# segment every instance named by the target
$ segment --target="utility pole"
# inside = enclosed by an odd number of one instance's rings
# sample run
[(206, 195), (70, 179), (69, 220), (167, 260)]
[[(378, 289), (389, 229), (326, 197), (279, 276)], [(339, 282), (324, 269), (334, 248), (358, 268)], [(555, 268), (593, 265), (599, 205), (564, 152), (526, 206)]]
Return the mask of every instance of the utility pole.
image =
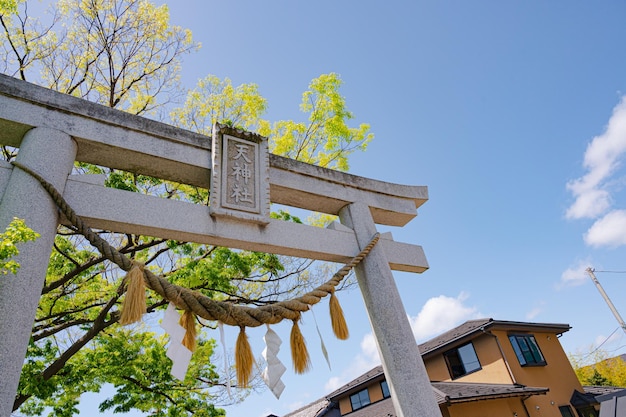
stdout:
[(601, 295), (611, 310), (621, 327), (626, 334), (626, 324), (615, 307), (605, 291), (596, 277), (594, 273), (595, 270), (589, 267), (585, 270), (589, 275), (596, 286)]

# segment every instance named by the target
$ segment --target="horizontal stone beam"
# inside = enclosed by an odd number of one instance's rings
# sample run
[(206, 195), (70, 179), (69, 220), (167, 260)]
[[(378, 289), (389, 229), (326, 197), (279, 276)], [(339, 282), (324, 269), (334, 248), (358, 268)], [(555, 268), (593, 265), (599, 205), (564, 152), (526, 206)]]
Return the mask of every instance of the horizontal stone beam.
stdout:
[[(0, 74), (0, 144), (18, 147), (25, 132), (35, 127), (48, 127), (68, 133), (78, 144), (77, 160), (209, 189), (210, 185), (211, 138), (152, 120), (136, 116), (41, 87)], [(363, 201), (369, 206), (376, 223), (401, 227), (416, 216), (416, 209), (428, 199), (427, 187), (394, 184), (370, 179), (315, 166), (275, 155), (270, 155), (270, 198), (273, 203), (336, 215), (343, 206), (356, 201)]]
[[(339, 224), (327, 229), (279, 220), (271, 220), (267, 227), (222, 217), (218, 218), (211, 217), (207, 206), (160, 198), (132, 192), (104, 187), (94, 182), (91, 175), (72, 175), (67, 182), (64, 194), (65, 200), (90, 227), (120, 233), (130, 233), (189, 242), (201, 243), (262, 252), (341, 263), (346, 263), (360, 251), (353, 231)], [(392, 241), (390, 234), (382, 234), (379, 244), (385, 249), (392, 270), (421, 273), (429, 268), (422, 246)], [(0, 200), (12, 169), (10, 164), (0, 160)]]
[[(345, 228), (327, 229), (279, 220), (271, 220), (268, 225), (263, 226), (225, 217), (214, 218), (209, 215), (209, 207), (182, 201), (170, 200), (101, 186), (81, 181), (80, 176), (72, 176), (66, 186), (64, 197), (68, 203), (90, 227), (115, 232), (139, 234), (182, 241), (187, 241), (276, 254), (342, 263), (346, 263), (360, 251), (353, 231)], [(421, 246), (395, 242), (387, 234), (380, 241), (388, 257), (391, 269), (409, 272), (423, 272), (429, 267)]]
[(74, 97), (60, 93), (0, 74), (0, 144), (19, 147), (24, 133), (34, 127), (48, 127), (68, 133), (78, 144), (77, 160), (80, 161), (202, 187), (209, 189), (210, 177), (207, 173), (211, 158), (210, 148), (211, 139), (205, 136)]

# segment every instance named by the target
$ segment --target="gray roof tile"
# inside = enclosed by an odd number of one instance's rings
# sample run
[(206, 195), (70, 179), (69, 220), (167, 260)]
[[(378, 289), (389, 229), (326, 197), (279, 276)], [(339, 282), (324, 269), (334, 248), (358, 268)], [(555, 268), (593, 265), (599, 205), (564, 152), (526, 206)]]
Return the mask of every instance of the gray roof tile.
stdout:
[(317, 417), (318, 413), (325, 409), (330, 402), (327, 398), (321, 398), (301, 408), (287, 414), (282, 417)]
[(451, 345), (455, 342), (459, 342), (473, 338), (476, 333), (493, 328), (504, 328), (513, 330), (546, 331), (554, 332), (557, 334), (561, 334), (571, 329), (568, 324), (554, 323), (535, 323), (512, 321), (495, 320), (491, 318), (481, 318), (483, 319), (470, 320), (442, 334), (419, 345), (419, 348), (422, 355), (426, 355), (439, 349), (444, 346)]
[(501, 384), (479, 383), (443, 382), (432, 382), (431, 385), (446, 396), (439, 402), (456, 403), (483, 400), (494, 398), (500, 398), (546, 394), (550, 389), (542, 387), (530, 387), (518, 384)]

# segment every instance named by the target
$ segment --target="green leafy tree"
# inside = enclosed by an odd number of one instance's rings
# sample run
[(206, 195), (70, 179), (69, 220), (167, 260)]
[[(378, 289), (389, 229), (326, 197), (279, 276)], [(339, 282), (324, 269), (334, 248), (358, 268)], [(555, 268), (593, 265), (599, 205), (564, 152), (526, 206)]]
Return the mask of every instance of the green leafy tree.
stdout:
[(355, 128), (349, 127), (347, 122), (353, 118), (353, 114), (346, 107), (345, 98), (340, 95), (339, 90), (342, 82), (339, 76), (334, 73), (322, 75), (311, 82), (308, 90), (303, 93), (300, 107), (303, 112), (308, 114), (308, 122), (280, 121), (273, 124), (270, 129), (268, 125), (262, 126), (260, 133), (268, 136), (272, 139), (270, 143), (270, 150), (275, 153), (316, 165), (345, 171), (349, 169), (348, 160), (349, 155), (356, 150), (365, 150), (369, 142), (373, 139), (373, 135), (369, 133), (370, 125), (362, 124)]
[(570, 361), (578, 378), (582, 385), (614, 386), (621, 387), (626, 387), (626, 362), (623, 357), (619, 356), (615, 357), (610, 357), (607, 351), (595, 349), (592, 354), (583, 355), (584, 361), (579, 357), (570, 355)]
[(0, 234), (0, 275), (15, 274), (20, 266), (13, 258), (19, 254), (18, 244), (30, 241), (33, 241), (40, 236), (38, 233), (27, 227), (23, 219), (14, 218), (9, 224), (4, 232)]
[[(165, 341), (151, 333), (149, 326), (121, 327), (118, 322), (120, 301), (123, 297), (120, 270), (97, 252), (72, 228), (60, 227), (56, 236), (14, 408), (27, 415), (38, 415), (49, 409), (54, 416), (73, 416), (82, 393), (97, 392), (103, 384), (113, 384), (118, 392), (100, 404), (100, 409), (124, 412), (135, 409), (159, 416), (222, 416), (224, 411), (210, 404), (223, 405), (243, 399), (250, 391), (234, 388), (234, 398), (225, 395), (224, 387), (233, 376), (218, 373), (211, 362), (215, 343), (210, 338), (214, 323), (200, 322), (199, 346), (184, 382), (172, 379), (163, 346)], [(0, 0), (0, 15), (2, 24), (0, 66), (6, 73), (69, 94), (133, 113), (157, 118), (157, 110), (170, 106), (175, 94), (181, 56), (197, 48), (189, 32), (170, 24), (167, 7), (137, 0), (60, 0), (46, 27), (29, 17), (27, 0)], [(331, 168), (347, 170), (349, 153), (365, 149), (372, 137), (366, 124), (352, 129), (347, 123), (353, 118), (339, 92), (341, 81), (337, 74), (327, 74), (313, 80), (303, 95), (301, 109), (307, 116), (307, 122), (282, 121), (274, 123), (261, 119), (268, 105), (255, 84), (233, 86), (230, 81), (207, 75), (187, 96), (183, 106), (171, 111), (171, 123), (206, 134), (217, 121), (268, 135), (273, 152)], [(241, 304), (260, 305), (272, 303), (284, 296), (299, 294), (315, 283), (322, 270), (310, 269), (311, 261), (143, 236), (114, 234), (103, 230), (101, 236), (120, 252), (143, 263), (153, 272), (165, 276), (170, 282), (196, 290), (213, 298)], [(77, 172), (105, 174), (108, 187), (208, 205), (208, 190), (108, 168), (78, 163)], [(145, 323), (164, 308), (165, 301), (149, 293)], [(283, 211), (272, 215), (290, 221), (300, 220)], [(3, 156), (10, 161), (15, 155), (15, 150), (4, 148)], [(258, 375), (251, 385), (255, 390), (259, 385)]]
[(52, 15), (52, 23), (46, 27), (37, 20), (30, 17), (27, 12), (28, 8), (25, 0), (0, 0), (0, 24), (4, 41), (0, 46), (0, 68), (2, 72), (26, 80), (27, 74), (35, 68), (40, 61), (58, 49), (57, 36), (50, 30), (57, 20), (57, 15)]

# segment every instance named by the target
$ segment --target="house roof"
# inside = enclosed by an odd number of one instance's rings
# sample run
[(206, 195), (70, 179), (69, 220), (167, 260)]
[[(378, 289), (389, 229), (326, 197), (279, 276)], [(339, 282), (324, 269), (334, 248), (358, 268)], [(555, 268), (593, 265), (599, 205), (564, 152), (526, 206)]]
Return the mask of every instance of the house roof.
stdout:
[(351, 391), (358, 391), (363, 384), (370, 381), (377, 379), (384, 380), (384, 373), (381, 365), (379, 365), (362, 375), (342, 386), (328, 395), (327, 394), (326, 398), (333, 400), (338, 397)]
[(501, 328), (509, 330), (554, 332), (559, 335), (571, 329), (568, 324), (550, 323), (534, 323), (511, 321), (495, 320), (491, 318), (482, 318), (468, 321), (430, 340), (419, 345), (420, 352), (423, 356), (434, 352), (442, 348), (456, 343), (460, 343), (470, 339), (480, 332), (486, 331), (490, 329), (496, 329)]
[(282, 417), (317, 417), (320, 412), (325, 409), (331, 402), (326, 398), (321, 398), (301, 408), (287, 414)]
[(443, 382), (431, 382), (432, 387), (439, 391), (437, 398), (439, 405), (444, 402), (449, 404), (485, 400), (499, 398), (515, 397), (546, 394), (550, 389), (542, 387), (530, 387), (519, 384), (501, 384), (479, 383)]
[(623, 388), (616, 391), (602, 395), (596, 396), (595, 399), (598, 403), (600, 403), (611, 400), (617, 397), (622, 397), (626, 396), (626, 389)]
[(351, 413), (350, 415), (356, 417), (378, 417), (391, 415), (395, 415), (395, 411), (392, 402), (391, 398), (387, 398), (383, 400), (378, 401)]
[[(457, 382), (430, 382), (438, 404), (453, 404), (485, 400), (546, 394), (550, 389), (541, 387), (530, 387), (518, 384), (461, 383)], [(378, 417), (394, 411), (391, 397), (366, 406), (353, 413), (355, 417)], [(325, 397), (283, 417), (321, 417), (332, 401)], [(368, 373), (372, 373), (378, 367)]]
[(579, 407), (591, 405), (598, 404), (598, 402), (595, 395), (591, 393), (587, 392), (580, 392), (575, 389), (570, 399), (570, 403), (575, 407)]
[(622, 390), (626, 389), (622, 387), (606, 386), (583, 386), (584, 392), (595, 396), (606, 395), (611, 395)]

